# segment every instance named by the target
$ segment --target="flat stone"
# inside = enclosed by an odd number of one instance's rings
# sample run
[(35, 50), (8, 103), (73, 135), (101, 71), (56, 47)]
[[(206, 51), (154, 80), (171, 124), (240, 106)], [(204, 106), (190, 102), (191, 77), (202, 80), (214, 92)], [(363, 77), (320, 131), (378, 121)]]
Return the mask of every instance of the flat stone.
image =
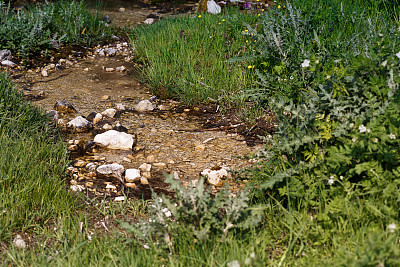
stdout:
[(144, 100), (140, 101), (135, 107), (135, 110), (141, 112), (147, 111), (151, 111), (154, 110), (154, 104), (152, 103), (148, 100)]
[(150, 184), (149, 183), (147, 178), (143, 177), (142, 176), (140, 180), (141, 184), (146, 185)]
[(19, 235), (18, 235), (14, 238), (13, 243), (15, 247), (23, 249), (26, 248), (27, 244), (26, 246), (26, 243), (23, 238)]
[(134, 183), (126, 183), (125, 186), (131, 188), (131, 189), (135, 189), (136, 188), (136, 184)]
[(202, 177), (203, 176), (206, 176), (207, 180), (208, 183), (215, 186), (223, 186), (225, 183), (228, 176), (228, 173), (226, 169), (225, 168), (221, 168), (216, 170), (210, 169), (206, 169), (201, 172)]
[(149, 18), (145, 20), (144, 23), (145, 24), (149, 24), (149, 25), (154, 23), (155, 20), (153, 18)]
[(112, 118), (114, 117), (117, 111), (116, 109), (112, 108), (108, 109), (107, 109), (101, 113), (104, 117), (105, 116)]
[(127, 169), (125, 173), (125, 181), (129, 183), (136, 182), (136, 181), (140, 181), (141, 173), (140, 175), (140, 170), (136, 169)]
[(13, 67), (17, 65), (18, 64), (16, 64), (13, 62), (9, 60), (2, 60), (4, 61), (0, 61), (1, 63), (1, 65), (8, 67)]
[(150, 164), (144, 163), (139, 166), (139, 170), (143, 172), (150, 172), (152, 167), (152, 165)]
[(96, 170), (99, 175), (118, 178), (120, 181), (124, 181), (122, 179), (122, 175), (125, 170), (123, 166), (119, 164), (115, 163), (111, 163), (113, 164), (107, 164), (99, 166)]
[(132, 148), (134, 141), (132, 135), (123, 132), (119, 132), (114, 130), (110, 130), (106, 132), (95, 136), (94, 141), (96, 144), (112, 149), (123, 149), (127, 150)]
[(151, 179), (151, 172), (142, 172), (142, 177), (144, 177), (148, 179)]
[(109, 131), (107, 130), (112, 130), (113, 128), (110, 124), (107, 124), (103, 125), (102, 129), (103, 127), (103, 129)]
[(103, 118), (103, 115), (101, 113), (97, 113), (94, 117), (93, 119), (93, 123), (96, 124), (100, 122)]
[(70, 102), (66, 100), (60, 100), (62, 101), (57, 101), (57, 102), (54, 107), (55, 110), (61, 113), (71, 113), (76, 112), (76, 110)]
[(120, 201), (124, 201), (125, 200), (125, 196), (118, 196), (120, 197), (115, 197), (114, 201), (119, 202)]
[(73, 128), (78, 132), (84, 132), (89, 130), (93, 128), (93, 124), (81, 116), (79, 116), (67, 123), (67, 127), (69, 127)]
[(48, 73), (47, 70), (42, 70), (41, 73), (43, 77), (48, 77)]

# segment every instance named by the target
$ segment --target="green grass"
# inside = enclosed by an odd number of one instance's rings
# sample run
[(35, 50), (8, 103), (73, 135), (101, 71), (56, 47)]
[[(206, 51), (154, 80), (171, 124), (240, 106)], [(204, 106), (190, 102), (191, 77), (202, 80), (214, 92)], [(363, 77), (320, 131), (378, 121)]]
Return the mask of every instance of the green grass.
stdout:
[[(242, 22), (254, 23), (257, 19), (257, 14), (249, 15), (233, 10), (229, 10), (219, 15), (203, 14), (169, 18), (164, 19), (152, 25), (135, 28), (131, 38), (132, 44), (139, 61), (142, 61), (145, 65), (142, 71), (142, 77), (150, 85), (152, 92), (164, 97), (173, 97), (190, 104), (218, 101), (228, 107), (236, 102), (241, 102), (236, 98), (242, 91), (251, 86), (254, 76), (254, 69), (248, 69), (249, 63), (244, 62), (228, 63), (229, 58), (242, 55), (251, 51), (253, 39), (241, 35), (241, 31), (245, 29)], [(250, 44), (245, 42), (250, 39)]]
[(104, 23), (100, 21), (101, 15), (100, 10), (92, 12), (87, 9), (84, 1), (56, 1), (55, 3), (37, 4), (29, 4), (21, 10), (17, 11), (13, 9), (4, 1), (0, 0), (0, 22), (2, 26), (0, 29), (0, 49), (8, 49), (12, 51), (13, 55), (23, 58), (31, 57), (46, 53), (49, 49), (53, 48), (52, 40), (57, 41), (59, 45), (66, 44), (88, 45), (105, 40), (110, 37), (115, 30), (111, 27), (106, 27)]

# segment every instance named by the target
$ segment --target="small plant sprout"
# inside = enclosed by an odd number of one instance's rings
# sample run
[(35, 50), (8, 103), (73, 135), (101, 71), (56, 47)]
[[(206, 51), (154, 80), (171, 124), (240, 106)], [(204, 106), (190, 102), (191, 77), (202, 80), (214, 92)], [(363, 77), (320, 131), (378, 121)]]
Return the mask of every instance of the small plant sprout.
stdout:
[(305, 68), (310, 66), (310, 60), (309, 59), (305, 59), (303, 63), (301, 65), (302, 68)]
[(394, 233), (397, 229), (397, 227), (395, 223), (392, 223), (388, 225), (387, 228), (389, 232)]

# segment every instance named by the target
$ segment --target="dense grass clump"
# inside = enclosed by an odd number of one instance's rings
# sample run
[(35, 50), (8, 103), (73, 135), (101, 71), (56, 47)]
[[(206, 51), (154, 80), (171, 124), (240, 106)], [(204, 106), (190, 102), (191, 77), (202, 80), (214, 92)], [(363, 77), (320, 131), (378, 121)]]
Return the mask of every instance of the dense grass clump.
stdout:
[(222, 102), (226, 105), (232, 104), (240, 93), (252, 84), (254, 73), (252, 66), (245, 62), (228, 63), (229, 58), (243, 55), (247, 51), (252, 49), (251, 43), (255, 41), (240, 34), (243, 29), (243, 22), (254, 24), (257, 19), (257, 15), (250, 15), (233, 10), (230, 10), (218, 16), (207, 14), (168, 18), (162, 20), (155, 24), (134, 29), (131, 40), (134, 45), (135, 52), (145, 65), (142, 74), (143, 78), (147, 81), (154, 93), (166, 97), (174, 97), (184, 101), (189, 104), (204, 102)]
[(67, 192), (63, 179), (67, 160), (65, 146), (56, 140), (54, 131), (50, 128), (48, 118), (38, 108), (34, 107), (25, 101), (22, 96), (14, 87), (8, 79), (7, 75), (0, 73), (0, 204), (0, 242), (8, 241), (14, 232), (35, 231), (50, 220), (55, 220), (61, 216), (68, 216), (76, 206), (71, 194)]
[(41, 5), (28, 5), (20, 10), (14, 10), (5, 1), (0, 0), (0, 49), (7, 49), (12, 50), (13, 54), (21, 58), (25, 58), (41, 53), (45, 53), (48, 49), (53, 48), (66, 43), (71, 44), (90, 45), (95, 42), (106, 39), (110, 37), (112, 29), (107, 27), (104, 22), (100, 20), (100, 12), (92, 12), (87, 9), (84, 1), (58, 1)]

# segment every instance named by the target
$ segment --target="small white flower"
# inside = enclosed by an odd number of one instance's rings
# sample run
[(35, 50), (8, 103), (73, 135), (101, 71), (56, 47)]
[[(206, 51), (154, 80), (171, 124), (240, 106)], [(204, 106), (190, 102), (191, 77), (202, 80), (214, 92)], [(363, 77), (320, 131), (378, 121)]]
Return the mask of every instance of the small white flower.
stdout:
[(374, 143), (378, 143), (379, 139), (378, 141), (378, 138), (374, 138), (373, 141)]
[(334, 179), (330, 178), (328, 181), (328, 185), (330, 185), (330, 186), (334, 184)]
[(302, 68), (305, 68), (310, 66), (310, 60), (306, 59), (305, 59), (303, 63), (301, 65)]
[(314, 63), (319, 64), (319, 60), (315, 60), (317, 61)]
[(146, 249), (150, 249), (148, 245), (146, 244), (142, 246)]
[(250, 255), (250, 258), (255, 258), (255, 256), (256, 256), (254, 252), (253, 251)]
[(392, 233), (395, 232), (395, 231), (397, 228), (396, 224), (394, 223), (390, 224), (387, 226), (388, 231)]
[(350, 123), (349, 126), (351, 128), (355, 127), (354, 126), (354, 123)]
[(229, 267), (240, 267), (240, 265), (239, 261), (235, 260), (234, 261), (228, 262), (227, 265)]
[(361, 124), (358, 129), (359, 129), (360, 133), (363, 133), (367, 131), (367, 128), (362, 124)]
[(393, 140), (396, 139), (396, 135), (392, 133), (390, 133), (389, 136), (389, 138)]
[(400, 60), (400, 50), (396, 55), (395, 53), (396, 57), (398, 57)]
[(387, 60), (384, 61), (380, 64), (384, 67), (386, 67), (387, 64)]
[(343, 180), (344, 177), (342, 175), (339, 177), (341, 181), (342, 180)]
[(172, 215), (170, 211), (168, 211), (164, 213), (166, 217), (171, 217), (171, 215)]
[(331, 77), (331, 75), (327, 75), (326, 78), (326, 79), (330, 79)]
[(357, 140), (357, 138), (355, 137), (354, 138), (353, 136), (352, 141), (354, 144)]
[(295, 78), (292, 76), (290, 76), (290, 80), (293, 80)]
[(370, 129), (366, 129), (366, 133), (370, 133), (372, 131)]
[(162, 203), (164, 201), (160, 198), (159, 197), (159, 202)]

